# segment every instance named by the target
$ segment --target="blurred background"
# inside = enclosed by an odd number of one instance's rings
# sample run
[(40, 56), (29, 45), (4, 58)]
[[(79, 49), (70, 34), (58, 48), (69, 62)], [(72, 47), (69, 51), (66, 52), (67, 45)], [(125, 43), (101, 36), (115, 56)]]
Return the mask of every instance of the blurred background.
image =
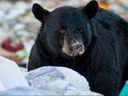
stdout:
[[(51, 11), (60, 6), (69, 5), (77, 7), (81, 6), (85, 6), (90, 0), (0, 0), (0, 55), (8, 58), (17, 62), (18, 65), (22, 66), (26, 66), (30, 52), (32, 46), (37, 35), (39, 27), (40, 27), (40, 22), (36, 20), (32, 14), (31, 9), (33, 3), (37, 2), (42, 6), (48, 10)], [(97, 0), (99, 4), (102, 8), (110, 10), (118, 14), (123, 18), (127, 20), (128, 20), (128, 0)]]

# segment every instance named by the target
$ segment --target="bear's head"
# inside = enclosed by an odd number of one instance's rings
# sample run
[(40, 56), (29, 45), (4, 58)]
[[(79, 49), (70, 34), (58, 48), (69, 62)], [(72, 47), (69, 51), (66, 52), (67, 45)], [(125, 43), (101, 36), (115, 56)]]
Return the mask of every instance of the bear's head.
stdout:
[(66, 6), (57, 8), (51, 12), (50, 12), (43, 8), (39, 5), (37, 3), (33, 5), (32, 11), (34, 15), (42, 24), (42, 25), (39, 35), (40, 33), (40, 38), (42, 41), (43, 43), (45, 40), (45, 45), (46, 43), (50, 51), (57, 54), (57, 53), (61, 53), (60, 52), (72, 57), (79, 56), (83, 54), (85, 52), (91, 41), (92, 36), (92, 32), (89, 24), (91, 20), (96, 14), (99, 7), (98, 6), (97, 2), (93, 0), (94, 1), (90, 1), (85, 7), (78, 8)]

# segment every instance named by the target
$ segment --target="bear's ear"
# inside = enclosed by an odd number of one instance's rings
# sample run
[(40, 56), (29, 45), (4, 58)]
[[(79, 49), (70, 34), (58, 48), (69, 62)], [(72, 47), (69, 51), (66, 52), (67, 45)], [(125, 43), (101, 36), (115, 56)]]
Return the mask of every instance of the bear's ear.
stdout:
[(97, 2), (98, 1), (93, 0), (89, 2), (82, 10), (82, 11), (87, 17), (87, 19), (89, 19), (93, 18), (96, 14), (99, 8), (99, 6)]
[(39, 5), (40, 4), (35, 3), (34, 5), (33, 3), (32, 11), (34, 15), (40, 22), (44, 23), (46, 18), (49, 14), (49, 11), (46, 10)]

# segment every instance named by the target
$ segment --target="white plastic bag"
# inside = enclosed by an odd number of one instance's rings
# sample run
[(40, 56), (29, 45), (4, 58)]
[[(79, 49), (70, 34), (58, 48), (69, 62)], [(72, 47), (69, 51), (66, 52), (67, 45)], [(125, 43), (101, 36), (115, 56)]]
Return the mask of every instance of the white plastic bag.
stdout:
[(29, 72), (27, 77), (29, 82), (32, 87), (37, 88), (44, 90), (48, 90), (53, 91), (57, 93), (59, 94), (57, 95), (65, 95), (63, 96), (70, 95), (75, 95), (79, 96), (83, 95), (94, 96), (103, 96), (101, 95), (90, 91), (89, 85), (86, 79), (82, 76), (76, 72), (71, 69), (63, 67), (59, 67), (45, 66), (47, 67), (42, 67), (31, 71)]
[(20, 70), (20, 69), (15, 62), (12, 61), (0, 56), (0, 80), (3, 86), (7, 89), (9, 89), (17, 87), (28, 87), (29, 86), (27, 80), (26, 80), (24, 75), (23, 74)]
[(5, 91), (5, 87), (4, 86), (1, 82), (0, 80), (0, 92), (3, 91)]

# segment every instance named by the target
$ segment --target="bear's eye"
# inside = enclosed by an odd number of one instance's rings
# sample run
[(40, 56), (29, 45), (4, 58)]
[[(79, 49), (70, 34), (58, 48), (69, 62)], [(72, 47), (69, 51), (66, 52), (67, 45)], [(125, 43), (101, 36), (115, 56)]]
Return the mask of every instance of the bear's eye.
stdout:
[(59, 30), (61, 34), (64, 34), (66, 31), (67, 27), (62, 24), (61, 23), (60, 29), (61, 30)]
[(66, 31), (67, 30), (61, 29), (59, 30), (61, 34), (64, 34)]
[(84, 30), (85, 29), (81, 27), (76, 30), (79, 32), (83, 32)]

